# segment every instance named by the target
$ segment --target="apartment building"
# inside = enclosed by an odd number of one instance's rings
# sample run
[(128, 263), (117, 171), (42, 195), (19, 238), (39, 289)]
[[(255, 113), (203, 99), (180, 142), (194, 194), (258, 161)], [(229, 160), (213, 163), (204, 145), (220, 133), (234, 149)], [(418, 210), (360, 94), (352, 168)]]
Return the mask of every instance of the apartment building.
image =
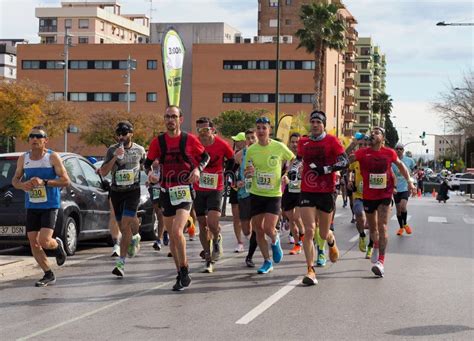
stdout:
[(464, 159), (463, 151), (466, 143), (465, 139), (465, 135), (457, 134), (451, 134), (449, 135), (435, 135), (434, 158), (438, 160), (443, 157), (449, 157), (447, 158), (456, 157), (460, 157)]
[(72, 35), (72, 44), (125, 44), (148, 43), (150, 32), (150, 24), (148, 16), (141, 14), (122, 14), (121, 7), (118, 0), (110, 0), (84, 1), (65, 1), (61, 2), (61, 7), (38, 7), (35, 12), (36, 16), (39, 20), (39, 35), (42, 44), (63, 44), (66, 32), (70, 35)]
[(356, 47), (358, 54), (356, 58), (358, 88), (356, 92), (356, 98), (357, 104), (355, 112), (357, 121), (354, 125), (355, 129), (364, 133), (370, 130), (374, 126), (384, 125), (384, 119), (380, 114), (374, 113), (372, 109), (375, 98), (380, 94), (385, 92), (386, 80), (386, 62), (385, 55), (380, 52), (380, 48), (374, 45), (371, 38), (367, 37), (359, 37)]

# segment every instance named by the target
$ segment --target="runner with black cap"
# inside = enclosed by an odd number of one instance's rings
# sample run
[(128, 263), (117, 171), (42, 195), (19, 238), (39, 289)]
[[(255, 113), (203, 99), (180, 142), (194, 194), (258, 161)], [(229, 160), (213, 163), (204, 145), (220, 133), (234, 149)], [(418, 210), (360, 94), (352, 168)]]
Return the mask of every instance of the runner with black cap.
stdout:
[(298, 158), (303, 160), (302, 181), (301, 187), (300, 206), (301, 217), (305, 228), (305, 237), (303, 243), (307, 266), (307, 273), (303, 280), (303, 284), (310, 285), (317, 284), (316, 274), (313, 264), (315, 257), (315, 251), (313, 242), (316, 226), (316, 220), (319, 220), (319, 234), (322, 239), (327, 241), (329, 248), (329, 257), (332, 262), (336, 262), (339, 257), (339, 252), (334, 234), (330, 229), (331, 220), (335, 205), (335, 200), (333, 194), (335, 190), (336, 176), (335, 172), (344, 169), (348, 166), (348, 158), (341, 143), (335, 136), (329, 135), (325, 132), (326, 122), (326, 113), (316, 110), (310, 114), (311, 135), (300, 140), (298, 146)]
[(140, 171), (145, 158), (145, 149), (132, 141), (133, 133), (133, 125), (127, 121), (122, 121), (117, 124), (115, 132), (117, 137), (118, 143), (113, 145), (108, 149), (104, 162), (99, 171), (102, 176), (106, 176), (110, 172), (112, 172), (112, 182), (110, 192), (110, 196), (115, 213), (115, 217), (120, 229), (122, 236), (120, 243), (120, 256), (117, 261), (112, 273), (121, 279), (124, 275), (124, 268), (126, 256), (134, 257), (138, 251), (141, 238), (139, 234), (139, 222), (137, 216), (137, 212), (140, 199)]

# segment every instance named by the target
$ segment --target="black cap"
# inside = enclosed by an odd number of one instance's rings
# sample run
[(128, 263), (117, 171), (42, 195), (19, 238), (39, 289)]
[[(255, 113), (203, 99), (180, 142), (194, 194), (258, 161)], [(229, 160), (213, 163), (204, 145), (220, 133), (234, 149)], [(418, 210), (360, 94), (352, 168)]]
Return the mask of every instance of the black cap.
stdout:
[(116, 127), (116, 132), (128, 132), (132, 133), (133, 131), (133, 126), (130, 122), (126, 121), (122, 121), (118, 123)]
[(310, 114), (310, 120), (317, 119), (323, 122), (323, 124), (326, 128), (326, 115), (323, 111), (315, 110)]

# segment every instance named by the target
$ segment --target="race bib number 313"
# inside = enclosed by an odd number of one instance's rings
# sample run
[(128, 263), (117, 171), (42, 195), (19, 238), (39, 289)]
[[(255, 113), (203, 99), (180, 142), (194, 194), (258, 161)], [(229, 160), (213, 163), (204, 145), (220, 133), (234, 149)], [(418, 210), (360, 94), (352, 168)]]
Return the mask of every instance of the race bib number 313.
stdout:
[(32, 203), (42, 203), (47, 202), (47, 196), (46, 187), (44, 186), (38, 186), (29, 191), (29, 201)]
[(273, 189), (274, 187), (274, 174), (272, 173), (258, 173), (257, 176), (257, 188), (262, 189)]
[(372, 172), (369, 176), (369, 188), (374, 189), (385, 189), (387, 186), (387, 175), (386, 173), (382, 174), (372, 174)]
[(182, 185), (184, 186), (177, 186), (169, 188), (169, 194), (171, 205), (176, 206), (182, 203), (191, 203), (192, 201), (190, 187), (186, 185)]

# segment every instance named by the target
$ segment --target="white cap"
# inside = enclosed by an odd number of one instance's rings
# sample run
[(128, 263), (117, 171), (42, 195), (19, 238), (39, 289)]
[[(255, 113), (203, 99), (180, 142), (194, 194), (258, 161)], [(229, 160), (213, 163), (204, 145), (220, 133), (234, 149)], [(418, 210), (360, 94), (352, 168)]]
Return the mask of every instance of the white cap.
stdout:
[(395, 145), (395, 149), (399, 148), (403, 148), (404, 150), (404, 144), (400, 142), (399, 142)]

